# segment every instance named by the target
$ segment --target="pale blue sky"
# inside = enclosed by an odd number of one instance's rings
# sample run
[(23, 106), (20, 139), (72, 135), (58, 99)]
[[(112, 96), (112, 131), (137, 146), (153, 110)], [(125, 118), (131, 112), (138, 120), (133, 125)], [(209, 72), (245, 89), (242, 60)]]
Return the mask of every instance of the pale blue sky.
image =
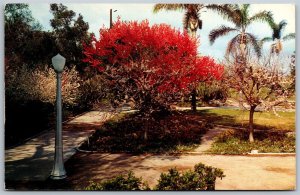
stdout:
[[(152, 11), (154, 4), (95, 4), (72, 4), (64, 3), (68, 8), (74, 11), (78, 14), (81, 13), (86, 21), (89, 23), (90, 28), (89, 32), (94, 32), (98, 37), (100, 27), (104, 26), (109, 27), (109, 8), (115, 9), (118, 11), (113, 13), (113, 20), (116, 20), (119, 15), (122, 20), (136, 20), (141, 21), (147, 19), (149, 20), (150, 24), (159, 23), (166, 23), (177, 29), (182, 30), (182, 24), (183, 12), (175, 11), (164, 11), (154, 14)], [(198, 34), (200, 37), (200, 43), (199, 52), (203, 55), (209, 55), (219, 59), (223, 58), (228, 41), (233, 37), (233, 34), (220, 38), (211, 46), (208, 40), (208, 35), (211, 30), (223, 24), (234, 27), (232, 24), (224, 20), (217, 14), (209, 10), (201, 14), (201, 18), (203, 21), (203, 30), (198, 30)], [(293, 32), (295, 32), (295, 7), (291, 4), (251, 4), (251, 14), (264, 10), (272, 11), (276, 22), (278, 22), (284, 19), (287, 20), (288, 24), (283, 33), (283, 35)], [(34, 17), (42, 24), (45, 30), (52, 30), (49, 22), (53, 17), (49, 10), (50, 6), (49, 4), (40, 4), (36, 3), (34, 4), (30, 4), (30, 8)], [(271, 36), (272, 30), (265, 24), (255, 23), (249, 27), (248, 31), (253, 33), (260, 39), (266, 36)], [(295, 40), (284, 42), (284, 55), (288, 55), (295, 51)], [(270, 44), (265, 44), (264, 49), (266, 52), (269, 48)]]

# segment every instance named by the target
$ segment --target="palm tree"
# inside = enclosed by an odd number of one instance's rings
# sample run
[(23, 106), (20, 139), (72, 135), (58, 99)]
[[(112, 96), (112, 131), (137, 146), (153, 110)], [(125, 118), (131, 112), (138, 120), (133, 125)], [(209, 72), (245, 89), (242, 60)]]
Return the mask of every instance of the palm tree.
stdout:
[(183, 25), (184, 29), (188, 30), (189, 33), (193, 36), (195, 36), (198, 28), (201, 29), (202, 29), (202, 21), (200, 18), (200, 14), (202, 10), (205, 6), (202, 4), (156, 4), (153, 9), (154, 13), (156, 13), (162, 10), (173, 11), (177, 11), (182, 10), (185, 12), (183, 20)]
[(269, 26), (270, 26), (273, 32), (272, 33), (272, 37), (266, 37), (261, 40), (260, 43), (261, 47), (265, 42), (273, 41), (274, 42), (271, 46), (271, 54), (275, 53), (278, 55), (282, 50), (282, 42), (285, 41), (293, 39), (295, 39), (295, 33), (291, 33), (286, 35), (283, 37), (282, 38), (282, 33), (287, 24), (286, 20), (283, 20), (278, 23), (278, 24), (273, 21), (275, 20), (270, 20), (269, 22)]
[[(253, 48), (257, 56), (257, 57), (261, 57), (261, 48), (256, 37), (251, 33), (248, 32), (247, 29), (253, 22), (259, 21), (264, 22), (268, 22), (272, 20), (272, 16), (271, 12), (265, 11), (261, 11), (253, 15), (249, 15), (250, 8), (250, 4), (221, 4), (223, 5), (216, 4), (206, 5), (207, 8), (217, 12), (225, 19), (233, 23), (235, 27), (230, 27), (223, 25), (218, 28), (212, 30), (209, 35), (209, 39), (211, 44), (213, 44), (217, 38), (227, 35), (233, 32), (237, 34), (229, 41), (227, 46), (226, 53), (227, 57), (230, 53), (234, 58), (235, 62), (238, 66), (240, 72), (243, 72), (246, 65), (246, 60), (249, 55), (249, 51)], [(249, 114), (249, 141), (252, 142), (254, 141), (253, 134), (253, 118), (255, 106), (251, 106)], [(252, 71), (251, 66), (248, 70)], [(242, 94), (242, 91), (239, 92)]]
[[(205, 6), (202, 4), (156, 4), (153, 10), (155, 14), (159, 11), (164, 10), (173, 11), (184, 10), (185, 14), (184, 13), (183, 24), (184, 29), (188, 31), (189, 32), (191, 36), (196, 37), (196, 35), (198, 28), (202, 30), (202, 21), (200, 18), (200, 14), (202, 10)], [(192, 89), (192, 94), (191, 107), (193, 111), (196, 111), (196, 89)]]
[(209, 39), (212, 46), (216, 39), (222, 36), (227, 35), (232, 32), (238, 33), (228, 43), (226, 51), (226, 55), (232, 54), (236, 57), (241, 57), (245, 58), (248, 50), (252, 47), (259, 58), (261, 55), (261, 49), (256, 36), (251, 33), (247, 32), (247, 27), (255, 21), (268, 22), (272, 20), (272, 16), (271, 12), (265, 11), (261, 11), (251, 16), (250, 17), (249, 13), (250, 4), (211, 4), (206, 6), (206, 8), (215, 11), (221, 15), (225, 19), (231, 22), (236, 26), (230, 27), (223, 25), (218, 28), (212, 30), (209, 35)]

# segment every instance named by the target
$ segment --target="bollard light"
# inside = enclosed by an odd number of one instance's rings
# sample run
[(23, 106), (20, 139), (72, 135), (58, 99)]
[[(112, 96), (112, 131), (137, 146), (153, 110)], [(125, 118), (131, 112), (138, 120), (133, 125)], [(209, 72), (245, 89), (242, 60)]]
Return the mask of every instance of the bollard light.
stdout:
[(55, 150), (54, 163), (50, 178), (54, 180), (57, 180), (66, 178), (66, 172), (64, 167), (63, 158), (63, 152), (62, 131), (62, 116), (61, 85), (61, 75), (63, 71), (63, 69), (65, 65), (66, 60), (62, 55), (58, 54), (52, 58), (52, 64), (54, 68), (57, 75), (57, 83), (56, 102), (57, 106), (56, 117), (56, 123), (55, 144)]

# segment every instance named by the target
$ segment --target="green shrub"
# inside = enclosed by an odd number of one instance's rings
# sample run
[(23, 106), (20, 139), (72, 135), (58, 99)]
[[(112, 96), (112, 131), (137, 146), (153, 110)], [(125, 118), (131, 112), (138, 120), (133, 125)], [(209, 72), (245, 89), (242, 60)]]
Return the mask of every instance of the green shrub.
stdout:
[(169, 169), (168, 173), (162, 173), (155, 188), (155, 190), (215, 190), (215, 182), (217, 177), (221, 178), (225, 176), (222, 170), (217, 168), (214, 168), (210, 166), (206, 166), (201, 163), (199, 163), (194, 166), (194, 171), (189, 170), (185, 172), (181, 173), (180, 174), (176, 168)]
[(119, 175), (114, 178), (100, 183), (96, 183), (92, 182), (89, 186), (84, 189), (87, 190), (96, 190), (113, 191), (118, 190), (122, 191), (135, 190), (148, 190), (150, 189), (147, 184), (147, 183), (142, 182), (142, 178), (136, 178), (131, 170), (126, 176), (122, 175)]
[[(161, 173), (158, 183), (153, 190), (211, 190), (215, 190), (215, 184), (216, 178), (221, 178), (225, 177), (222, 170), (220, 169), (209, 166), (205, 166), (203, 163), (199, 163), (194, 166), (194, 171), (190, 170), (179, 174), (178, 169), (174, 168), (169, 169), (168, 173)], [(136, 178), (131, 170), (127, 175), (128, 176), (119, 175), (109, 180), (98, 183), (91, 182), (89, 186), (84, 189), (87, 190), (94, 190), (115, 191), (120, 190), (124, 191), (133, 190), (151, 190), (146, 182), (142, 182), (142, 178)]]
[(220, 80), (221, 81), (211, 81), (210, 83), (200, 82), (197, 88), (198, 96), (202, 101), (203, 102), (208, 103), (214, 100), (218, 100), (224, 103), (226, 100), (228, 96), (228, 88), (224, 85), (224, 81)]

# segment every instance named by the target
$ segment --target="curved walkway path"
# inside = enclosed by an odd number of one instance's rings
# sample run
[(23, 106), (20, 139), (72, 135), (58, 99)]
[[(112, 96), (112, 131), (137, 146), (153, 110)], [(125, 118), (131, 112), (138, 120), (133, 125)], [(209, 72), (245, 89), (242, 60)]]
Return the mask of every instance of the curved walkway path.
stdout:
[(192, 152), (199, 153), (204, 153), (210, 148), (214, 141), (214, 139), (216, 136), (224, 131), (228, 130), (228, 127), (219, 125), (215, 125), (212, 129), (209, 129), (207, 133), (202, 136), (201, 141), (201, 145)]
[[(5, 150), (5, 181), (43, 181), (47, 179), (51, 172), (53, 164), (54, 152), (55, 134), (54, 130), (44, 132), (38, 136), (31, 139), (21, 145)], [(104, 112), (96, 111), (91, 111), (69, 121), (65, 124), (63, 124), (63, 135), (64, 157), (64, 161), (66, 161), (76, 152), (75, 148), (83, 141), (97, 128), (105, 121), (114, 115), (110, 112), (102, 111)]]
[(235, 155), (237, 156), (221, 155), (205, 155), (197, 154), (193, 155), (189, 154), (177, 155), (140, 155), (136, 156), (127, 154), (76, 153), (66, 164), (66, 168), (68, 175), (69, 186), (80, 186), (82, 189), (88, 185), (90, 181), (98, 182), (104, 179), (108, 179), (119, 174), (126, 174), (126, 172), (132, 170), (136, 176), (141, 177), (152, 187), (156, 184), (159, 177), (162, 172), (167, 172), (169, 168), (176, 167), (181, 171), (189, 169), (193, 169), (194, 165), (200, 162), (210, 166), (223, 169), (224, 173), (227, 176), (221, 180), (217, 178), (216, 185), (216, 190), (293, 190), (296, 186), (296, 156), (267, 156), (263, 157), (245, 156)]

